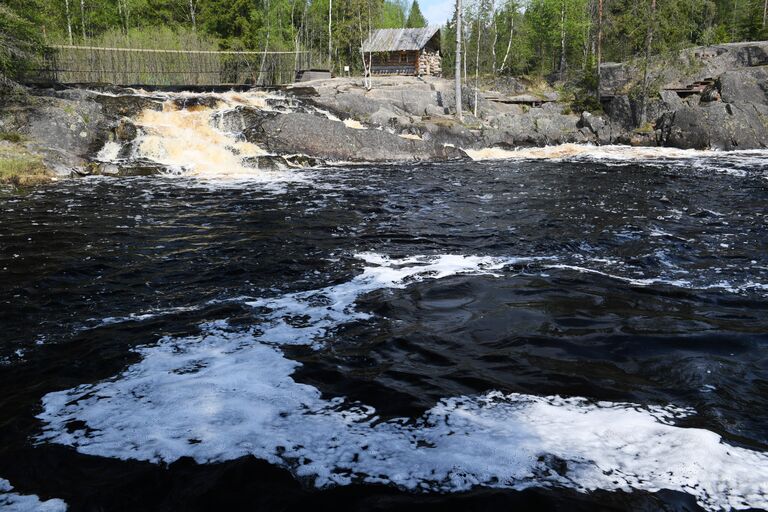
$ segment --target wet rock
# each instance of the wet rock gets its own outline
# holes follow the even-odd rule
[[[163,107],[163,103],[160,99],[155,99],[143,96],[127,95],[118,96],[106,95],[94,95],[93,100],[101,106],[105,115],[113,117],[134,117],[141,113],[145,109],[161,111]]]
[[[274,153],[283,154],[301,153],[315,158],[340,161],[397,161],[458,159],[465,156],[461,150],[423,141],[404,139],[383,130],[373,129],[360,130],[347,128],[343,123],[308,114],[293,114],[263,113],[259,116],[251,116],[247,128],[243,133],[247,139]]]
[[[219,130],[230,133],[240,134],[246,132],[250,127],[260,125],[263,119],[276,115],[275,113],[270,112],[251,107],[239,106],[235,108],[214,113],[211,117],[210,124]]]
[[[151,176],[161,174],[167,171],[167,168],[153,161],[145,159],[130,160],[115,162],[90,162],[82,168],[73,172],[77,176],[88,176],[99,175],[117,177]]]
[[[122,117],[115,128],[115,138],[119,141],[130,141],[136,138],[138,133],[138,130],[136,126],[130,119]]]
[[[191,110],[210,109],[214,109],[218,107],[220,103],[219,99],[213,96],[194,96],[192,97],[186,97],[178,98],[173,101],[175,107],[181,110]]]
[[[297,168],[316,167],[325,164],[322,160],[305,155],[298,154],[296,155],[285,155],[283,158],[288,165],[292,167]]]
[[[285,160],[282,156],[274,155],[263,155],[265,156],[247,157],[242,160],[243,166],[262,170],[275,171],[284,169],[287,165]]]
[[[313,113],[313,108],[305,102],[299,101],[298,99],[291,96],[283,96],[279,97],[271,97],[266,99],[265,102],[269,109],[284,113],[296,112],[305,113]]]

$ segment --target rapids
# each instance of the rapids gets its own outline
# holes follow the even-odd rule
[[[99,157],[118,165],[130,158],[150,159],[169,169],[161,176],[69,180],[22,195],[0,195],[0,321],[4,331],[0,347],[0,505],[7,508],[184,510],[301,508],[438,510],[490,508],[725,510],[768,506],[768,152],[725,153],[577,146],[469,153],[476,160],[443,164],[343,165],[265,170],[243,162],[266,152],[211,123],[216,112],[242,105],[263,109],[276,108],[269,95],[228,93],[199,108],[176,109],[178,95],[168,95],[163,111],[145,111],[134,120],[142,132],[132,144],[106,146]]]

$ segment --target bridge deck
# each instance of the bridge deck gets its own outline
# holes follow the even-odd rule
[[[307,51],[277,52],[235,51],[168,50],[82,46],[51,46],[35,64],[25,71],[22,80],[28,83],[47,84],[72,84],[95,83],[129,86],[180,87],[198,86],[229,87],[242,85],[255,86],[271,86],[292,83],[298,70],[312,68],[312,54]]]

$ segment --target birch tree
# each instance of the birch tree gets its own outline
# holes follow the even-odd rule
[[[81,19],[82,37],[84,42],[87,38],[86,34],[85,17],[85,0],[80,0]]]
[[[456,0],[456,42],[455,65],[455,75],[454,79],[455,91],[456,116],[459,121],[463,121],[462,104],[461,72],[462,56],[461,42],[462,40],[462,0]]]
[[[69,2],[69,0],[65,0],[65,11],[67,27],[68,38],[68,42],[70,46],[74,44],[72,28],[72,20]]]
[[[649,90],[649,63],[653,42],[656,20],[656,0],[651,0],[646,36],[644,57],[643,70],[642,95],[641,97],[639,121],[640,126],[646,125],[647,120],[647,101]]]

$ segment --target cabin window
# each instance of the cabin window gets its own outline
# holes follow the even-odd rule
[[[401,53],[400,56],[400,62],[403,63],[407,63],[408,60],[407,55],[406,53]]]

